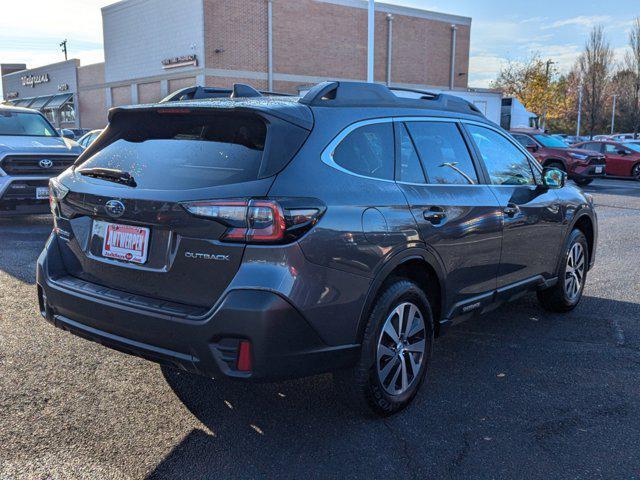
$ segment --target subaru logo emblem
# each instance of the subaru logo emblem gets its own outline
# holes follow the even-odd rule
[[[124,214],[125,210],[125,206],[121,201],[117,200],[111,200],[105,203],[105,208],[108,214],[112,217],[116,218],[120,217]]]
[[[39,164],[40,168],[45,169],[50,169],[53,165],[53,161],[49,159],[41,159],[38,164]]]

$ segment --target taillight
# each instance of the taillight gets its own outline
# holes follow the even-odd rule
[[[319,219],[324,212],[325,208],[317,199],[298,199],[292,198],[273,200],[275,199],[251,199],[209,200],[183,203],[183,207],[190,213],[196,216],[214,220],[228,227],[220,240],[226,242],[247,243],[280,244],[295,240],[308,231]]]

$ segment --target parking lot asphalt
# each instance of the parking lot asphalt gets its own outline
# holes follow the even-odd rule
[[[581,478],[640,478],[640,195],[640,183],[602,179],[587,188],[595,197],[601,227],[596,266],[589,274],[582,304],[569,315],[550,315],[539,308],[534,295],[452,328],[438,343],[428,377],[414,404],[400,414],[383,420],[356,415],[339,402],[329,375],[276,384],[252,385],[199,378],[101,347],[53,328],[37,314],[34,265],[51,228],[47,217],[0,219],[0,479],[150,478],[209,479],[244,478]]]

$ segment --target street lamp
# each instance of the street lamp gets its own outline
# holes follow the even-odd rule
[[[369,0],[368,9],[368,43],[367,66],[367,82],[374,82],[374,44],[375,22],[375,0]]]
[[[612,95],[613,99],[612,109],[611,128],[611,135],[615,134],[614,133],[615,120],[616,100],[618,95],[616,94],[614,94]]]

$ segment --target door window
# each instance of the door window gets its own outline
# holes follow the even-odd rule
[[[342,168],[357,174],[369,177],[392,180],[394,175],[394,136],[392,122],[366,125],[358,128],[346,136],[336,148],[333,155],[333,161]]]
[[[534,185],[535,181],[530,163],[526,155],[505,137],[494,130],[476,125],[468,125],[467,127],[481,155],[490,177],[492,185]]]
[[[605,147],[604,153],[607,154],[616,155],[620,155],[619,152],[622,151],[626,151],[626,149],[621,146],[614,144],[606,144]]]
[[[447,122],[407,122],[407,126],[425,170],[428,183],[433,184],[460,184],[465,185],[478,183],[478,177],[466,144],[456,124]]]
[[[601,148],[602,144],[598,143],[587,143],[577,148],[595,151],[597,152],[601,152],[602,150]]]

